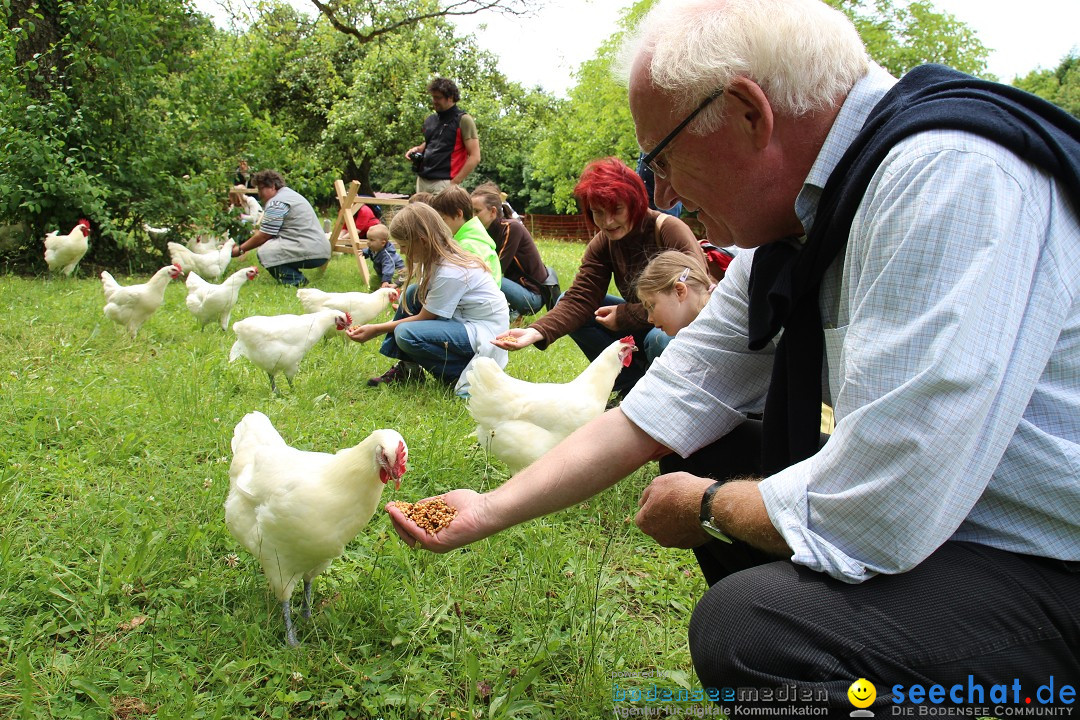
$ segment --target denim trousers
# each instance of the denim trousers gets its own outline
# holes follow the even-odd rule
[[[543,300],[539,293],[535,293],[520,284],[509,279],[504,276],[502,280],[501,288],[511,310],[525,316],[532,315],[538,312],[543,306]]]
[[[615,382],[613,390],[622,393],[628,392],[645,373],[652,361],[661,354],[672,338],[657,328],[632,333],[639,351],[633,353],[631,364],[621,371]],[[625,334],[609,330],[591,318],[578,329],[568,334],[591,362],[597,357],[612,343],[622,338]],[[618,296],[608,295],[602,300],[602,306],[624,304],[624,300]]]
[[[403,323],[387,334],[380,348],[380,353],[387,357],[418,364],[437,378],[449,384],[454,384],[475,354],[465,325],[457,320],[440,318],[435,320],[420,320]],[[406,317],[406,307],[414,314],[422,307],[415,300],[417,285],[409,285],[395,315],[395,321]]]
[[[321,267],[329,261],[328,259],[308,259],[265,268],[269,274],[284,285],[295,286],[306,284],[308,282],[306,277],[300,272],[300,269],[309,269]]]

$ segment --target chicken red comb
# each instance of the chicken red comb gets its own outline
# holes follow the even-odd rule
[[[352,318],[350,313],[346,312],[345,313],[345,322],[350,325],[352,324]]]
[[[407,457],[407,449],[403,441],[400,441],[397,449],[397,459],[398,461],[395,467],[395,474],[399,477],[403,476],[407,469],[406,465]]]
[[[632,360],[632,352],[637,349],[635,341],[632,336],[625,336],[619,341],[624,347],[620,348],[619,353],[623,367],[629,367]]]
[[[90,224],[88,220],[84,218],[79,219],[77,224],[81,226],[88,231],[90,230]]]

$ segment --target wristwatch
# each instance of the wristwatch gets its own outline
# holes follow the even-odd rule
[[[732,540],[718,528],[714,525],[712,519],[711,506],[713,497],[717,491],[724,483],[723,481],[717,481],[708,487],[703,494],[699,516],[701,527],[707,534],[716,539],[730,544]]]

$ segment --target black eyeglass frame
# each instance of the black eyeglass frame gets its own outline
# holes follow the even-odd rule
[[[664,179],[667,175],[666,171],[655,165],[655,161],[663,151],[687,125],[691,122],[712,102],[724,93],[724,88],[720,88],[708,96],[681,122],[647,154],[642,159],[642,163],[650,168],[655,176]]]

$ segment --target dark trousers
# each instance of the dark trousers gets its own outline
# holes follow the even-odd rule
[[[266,268],[270,275],[284,285],[295,286],[300,286],[308,284],[307,278],[299,271],[302,269],[309,269],[321,267],[329,262],[329,259],[314,259],[310,260],[302,260]]]
[[[877,717],[892,710],[894,685],[904,694],[906,708],[914,707],[908,690],[914,685],[951,687],[961,684],[963,704],[988,707],[991,716],[997,704],[1015,708],[1040,707],[1037,692],[1053,680],[1056,707],[1080,707],[1080,574],[1074,564],[1017,554],[967,542],[947,542],[910,572],[878,576],[860,584],[848,584],[785,560],[777,561],[738,541],[731,546],[716,541],[694,550],[710,587],[693,612],[689,633],[691,656],[703,688],[791,688],[825,691],[830,717],[846,717],[855,709],[847,697],[848,687],[860,677],[877,686]],[[731,434],[685,460],[673,455],[661,460],[661,472],[683,471],[725,479],[754,474],[760,465],[760,424],[749,420]],[[995,703],[990,696],[993,685],[1008,685],[1008,703]],[[1067,684],[1078,690],[1072,705],[1061,702],[1060,689]],[[922,707],[957,707],[948,696],[937,706],[922,696]],[[1020,682],[1019,704],[1013,704],[1013,681]]]

